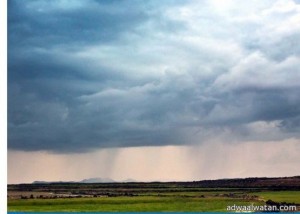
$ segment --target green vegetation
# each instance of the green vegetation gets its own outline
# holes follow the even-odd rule
[[[239,205],[256,205],[275,204],[279,206],[286,203],[297,204],[299,212],[300,204],[300,177],[293,177],[289,178],[258,178],[215,180],[216,181],[182,182],[120,183],[97,183],[93,184],[75,183],[47,183],[8,185],[8,211],[31,211],[35,212],[58,211],[84,211],[88,212],[121,211],[128,212],[137,211],[191,211],[226,211],[228,206]]]
[[[135,197],[122,197],[100,198],[53,199],[44,199],[10,200],[8,203],[8,210],[11,211],[92,211],[90,212],[97,211],[226,211],[226,207],[233,204],[240,205],[249,205],[252,203],[257,204],[264,204],[261,202],[253,202],[239,199],[221,198],[212,198],[178,197],[139,196]]]
[[[252,194],[259,196],[264,199],[266,200],[270,200],[278,202],[280,202],[295,203],[300,204],[300,191],[267,191],[263,192],[256,192]]]

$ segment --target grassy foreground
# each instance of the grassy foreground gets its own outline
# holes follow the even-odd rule
[[[191,182],[158,182],[106,183],[94,183],[90,184],[80,183],[63,183],[65,182],[8,185],[8,211],[57,212],[108,212],[112,211],[129,212],[162,212],[175,211],[173,212],[227,211],[227,207],[256,205],[274,205],[278,207],[282,205],[289,205],[293,206],[300,212],[300,176],[296,177],[274,178],[256,178],[211,180]]]
[[[96,211],[226,211],[227,206],[235,204],[237,205],[264,204],[261,202],[254,202],[236,199],[212,198],[199,198],[177,197],[138,196],[136,197],[123,197],[101,198],[84,198],[62,199],[39,199],[17,200],[10,200],[8,203],[8,210],[11,211],[81,211],[91,212]]]
[[[300,204],[300,191],[266,191],[262,192],[256,192],[255,195],[257,195],[261,197],[262,198],[279,202],[283,202]]]

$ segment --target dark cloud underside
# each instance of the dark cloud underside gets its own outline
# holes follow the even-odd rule
[[[300,6],[298,1],[259,1],[240,5],[227,0],[225,6],[215,1],[146,1],[131,1],[55,0],[51,1],[39,0],[9,0],[8,8],[8,148],[27,151],[44,150],[59,152],[84,152],[95,148],[141,146],[180,145],[199,143],[220,138],[225,142],[253,140],[265,141],[299,137],[300,125],[300,50],[297,42],[300,38]]]

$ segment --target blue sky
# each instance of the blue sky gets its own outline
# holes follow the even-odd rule
[[[68,154],[89,153],[100,149],[136,147],[189,146],[200,146],[214,141],[226,146],[233,143],[241,144],[251,142],[269,143],[272,148],[272,142],[299,141],[300,134],[300,45],[300,2],[291,0],[237,1],[230,0],[192,1],[184,0],[148,1],[126,0],[122,1],[70,0],[29,0],[25,1],[9,0],[8,6],[8,151],[25,152],[49,152],[55,154]]]

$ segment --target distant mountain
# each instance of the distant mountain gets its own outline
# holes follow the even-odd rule
[[[84,179],[78,182],[81,183],[114,183],[117,181],[112,180],[114,179],[106,178],[101,178],[97,177],[95,178]]]
[[[139,182],[133,179],[130,178],[122,181],[120,182],[127,183]]]
[[[92,178],[84,179],[80,181],[34,181],[33,184],[40,184],[61,183],[118,183],[116,182],[122,183],[126,183],[137,182],[136,180],[132,179],[128,179],[120,181],[116,181],[110,178],[106,178],[94,177],[96,178]]]
[[[97,178],[93,178],[85,179],[78,182],[81,183],[118,183],[116,182],[121,183],[125,183],[138,182],[135,180],[130,178],[125,180],[117,181],[114,180],[110,178],[103,178],[95,177]]]
[[[42,181],[35,181],[31,183],[34,184],[47,184],[52,182]]]

